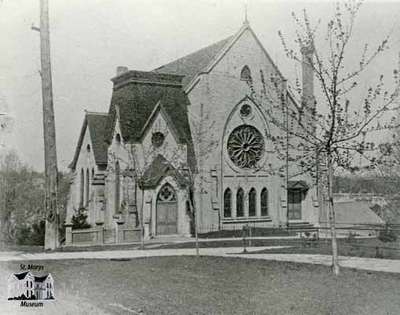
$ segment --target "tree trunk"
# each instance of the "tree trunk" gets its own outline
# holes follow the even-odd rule
[[[333,171],[332,158],[330,153],[328,153],[327,158],[328,181],[328,197],[329,217],[329,221],[331,234],[332,250],[332,265],[333,271],[336,276],[339,275],[340,269],[339,270],[338,249],[336,236],[335,219],[335,214],[333,198]]]
[[[198,234],[198,221],[197,214],[194,197],[195,195],[195,190],[193,187],[193,197],[191,198],[190,190],[188,193],[189,199],[189,204],[191,213],[193,213],[194,227],[195,237],[195,242],[196,254],[197,258],[199,255],[199,251]]]
[[[144,224],[143,217],[144,203],[144,191],[145,190],[141,189],[141,204],[139,216],[140,226],[140,249],[143,250],[144,250]]]

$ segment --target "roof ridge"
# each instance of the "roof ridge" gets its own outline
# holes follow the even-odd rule
[[[227,41],[235,36],[236,35],[230,35],[230,36],[208,45],[198,49],[181,57],[175,59],[163,65],[152,70],[153,71],[157,71],[166,66],[176,62],[180,60],[191,56],[201,52],[210,48],[214,46],[218,46],[218,45],[223,43],[223,42]]]
[[[235,35],[230,36],[206,46],[181,57],[171,61],[159,67],[152,70],[153,72],[169,74],[180,74],[184,76],[182,83],[183,87],[187,86],[196,75],[205,69],[209,66],[211,61],[214,60],[215,56],[219,54],[222,49],[233,39]]]

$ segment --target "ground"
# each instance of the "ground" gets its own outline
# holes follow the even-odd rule
[[[398,241],[385,243],[375,238],[359,238],[349,239],[345,238],[343,239],[338,239],[338,243],[339,255],[343,256],[358,257],[383,258],[386,259],[400,259],[400,242]],[[274,250],[268,249],[265,253],[282,253],[305,254],[318,254],[329,255],[332,253],[331,246],[331,241],[328,239],[320,239],[319,241],[307,242],[300,239],[285,239],[253,239],[250,244],[253,246],[275,246],[280,245],[288,247]],[[211,241],[204,241],[200,242],[200,247],[210,247],[243,246],[243,242],[240,238],[239,240]],[[194,242],[188,242],[186,243],[161,245],[160,248],[192,248],[195,246]],[[246,244],[248,245],[249,241],[247,240]]]
[[[328,267],[313,265],[232,258],[214,257],[193,257],[156,257],[126,260],[81,260],[35,261],[35,264],[42,264],[55,277],[56,301],[40,310],[40,314],[47,313],[68,314],[67,309],[71,309],[70,314],[256,314],[398,314],[400,303],[398,296],[400,288],[400,274],[368,272],[343,268],[341,275],[337,278],[332,275]],[[0,291],[1,305],[0,314],[11,314],[21,311],[21,307],[6,302],[3,287]],[[11,271],[19,269],[19,262],[1,263],[0,268],[2,279]]]

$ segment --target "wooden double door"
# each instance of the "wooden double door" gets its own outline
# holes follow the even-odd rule
[[[165,184],[160,190],[157,197],[156,214],[156,235],[164,235],[177,234],[178,216],[178,209],[177,198],[176,193],[173,187],[169,184]]]

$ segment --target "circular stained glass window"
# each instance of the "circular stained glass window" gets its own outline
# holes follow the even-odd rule
[[[247,104],[245,104],[241,107],[240,111],[240,115],[243,117],[248,117],[251,113],[251,106]]]
[[[152,139],[151,139],[153,146],[157,148],[161,146],[164,142],[165,137],[163,133],[159,132],[156,132],[152,134]]]
[[[176,199],[175,193],[173,187],[168,184],[167,184],[163,186],[158,195],[158,200],[161,201],[167,202],[171,201],[175,201]]]
[[[230,135],[228,139],[227,148],[228,154],[233,163],[237,166],[241,168],[246,168],[248,169],[257,167],[257,163],[261,160],[264,150],[264,140],[261,133],[254,127],[249,125],[243,125],[234,129]]]

